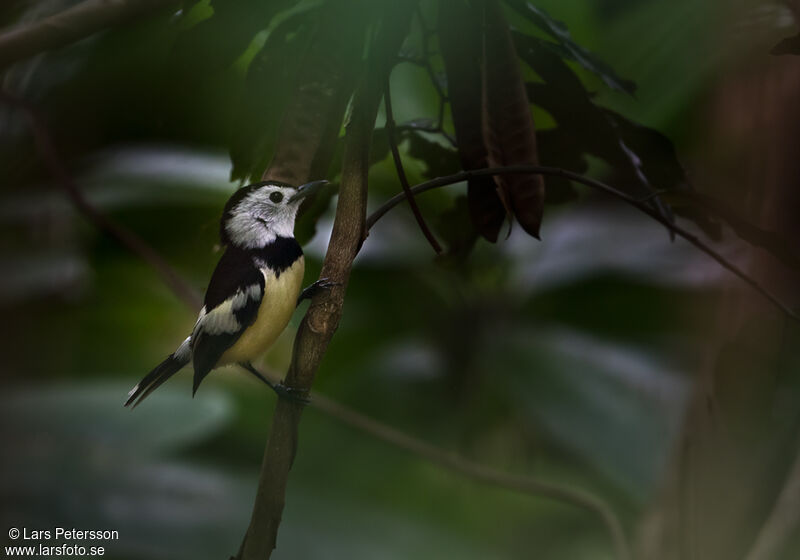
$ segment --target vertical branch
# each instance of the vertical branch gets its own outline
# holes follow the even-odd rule
[[[418,205],[414,197],[411,193],[410,186],[407,179],[397,145],[396,126],[394,119],[391,98],[389,76],[387,75],[384,91],[384,96],[386,115],[386,130],[389,144],[399,180],[415,218],[422,232],[437,254],[441,254],[442,250],[434,235],[430,230],[422,215]]]
[[[367,186],[368,152],[372,128],[357,127],[356,122],[367,120],[363,114],[368,109],[362,95],[357,94],[352,121],[348,126],[341,184],[334,226],[321,274],[339,285],[314,297],[296,336],[292,361],[284,383],[300,394],[306,394],[310,391],[318,366],[337,327],[342,312],[343,300],[353,261],[364,230]],[[240,557],[244,560],[268,558],[277,544],[277,534],[285,502],[285,495],[288,477],[297,449],[299,424],[303,409],[302,403],[280,398],[277,403],[260,473],[255,505]]]
[[[292,361],[284,383],[298,394],[309,394],[317,370],[341,317],[345,293],[353,262],[365,234],[369,152],[374,124],[381,97],[381,86],[390,67],[389,62],[397,53],[407,32],[413,2],[402,1],[385,8],[381,27],[372,47],[367,71],[356,92],[351,117],[347,126],[340,192],[332,233],[321,274],[338,284],[334,287],[315,296],[301,324],[295,339]],[[284,506],[289,473],[297,450],[302,404],[281,398],[277,403],[261,469],[255,503],[249,527],[238,555],[237,560],[262,560],[270,557],[277,541],[277,534]]]

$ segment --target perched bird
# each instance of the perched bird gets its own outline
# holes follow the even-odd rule
[[[192,332],[175,351],[142,379],[129,393],[125,406],[138,404],[179,370],[191,362],[194,370],[193,395],[211,370],[227,364],[239,364],[280,393],[282,388],[271,383],[252,366],[251,361],[263,354],[286,327],[296,306],[319,289],[331,287],[332,283],[322,278],[300,293],[304,272],[303,250],[293,236],[297,211],[303,199],[328,181],[316,181],[297,187],[277,181],[265,181],[241,188],[227,201],[220,224],[220,237],[225,250],[212,275],[199,316]]]

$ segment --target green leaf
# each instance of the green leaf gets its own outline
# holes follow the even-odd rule
[[[247,516],[247,508],[241,507],[251,499],[253,485],[213,467],[175,458],[177,453],[209,438],[231,420],[232,407],[223,394],[207,391],[192,399],[188,383],[180,390],[165,385],[135,412],[121,406],[133,378],[127,383],[88,383],[6,390],[0,400],[0,443],[9,453],[4,454],[0,494],[3,500],[3,516],[21,525],[39,527],[60,525],[67,519],[77,527],[95,527],[119,531],[119,539],[100,544],[112,558],[169,558],[178,560],[208,557],[223,558],[235,545]]]
[[[75,446],[89,448],[109,446],[114,448],[118,440],[125,441],[125,453],[142,456],[174,451],[191,445],[212,435],[230,421],[232,410],[229,402],[219,393],[210,390],[205,396],[192,399],[187,384],[184,392],[166,385],[134,412],[122,407],[130,385],[117,382],[13,390],[5,393],[0,401],[0,419],[4,426],[25,426],[26,433],[33,435],[51,432],[56,428],[60,439],[72,441]],[[36,413],[45,409],[48,413],[43,416]]]
[[[575,42],[565,24],[553,18],[544,10],[535,6],[524,0],[506,0],[507,3],[545,32],[558,41],[557,45],[550,43],[548,47],[560,57],[573,60],[589,71],[599,76],[610,88],[634,95],[636,90],[636,85],[633,81],[621,78],[608,64],[602,61],[589,51]]]
[[[234,180],[249,181],[258,180],[272,157],[283,108],[287,105],[298,70],[297,64],[293,64],[293,54],[308,40],[311,31],[307,15],[302,13],[288,18],[271,31],[264,45],[256,55],[248,68],[243,95],[237,107],[234,129],[230,144],[230,153],[233,166],[230,177]]]
[[[614,129],[619,140],[619,146],[629,159],[636,177],[652,191],[665,190],[687,193],[693,193],[694,189],[690,183],[685,170],[679,160],[674,146],[669,139],[658,131],[634,122],[611,110],[603,109]],[[671,216],[672,211],[694,222],[710,237],[717,239],[721,236],[720,226],[715,214],[708,209],[697,205],[667,206],[664,197],[659,196],[652,200],[657,203],[657,207]]]
[[[550,135],[544,134],[539,137],[543,164],[562,167],[578,172],[585,170],[582,154],[599,157],[611,166],[610,182],[635,198],[646,197],[663,190],[692,191],[689,181],[670,140],[660,132],[638,124],[613,111],[598,106],[570,67],[548,47],[549,41],[517,33],[515,38],[520,56],[544,81],[526,84],[531,102],[545,109],[559,125]],[[682,206],[680,211],[710,235],[718,238],[720,233],[718,225],[703,208]],[[672,210],[658,197],[652,197],[651,204],[665,217],[672,220]],[[558,142],[556,146],[548,145],[553,140]]]
[[[256,34],[260,31],[268,28],[273,17],[292,4],[292,0],[276,0],[269,2],[263,2],[259,0],[212,0],[213,15],[185,31],[175,46],[175,53],[184,65],[180,70],[188,75],[193,71],[212,72],[229,67],[247,48]]]
[[[408,155],[425,163],[426,167],[423,177],[430,178],[444,176],[456,173],[460,170],[457,156],[455,151],[428,137],[429,133],[410,128],[399,131],[398,144],[408,143]],[[374,129],[370,157],[370,165],[374,165],[384,160],[389,154],[389,147],[387,134],[385,128]],[[412,122],[421,122],[426,119],[418,119]]]
[[[498,383],[506,384],[520,411],[540,425],[562,446],[581,457],[610,481],[641,503],[651,496],[679,429],[683,402],[686,397],[686,387],[680,378],[657,353],[598,338],[574,330],[517,328],[495,338],[491,354],[494,358],[493,368],[504,375],[496,377]]]
[[[455,151],[443,145],[428,138],[425,134],[419,133],[413,133],[410,131],[400,137],[404,139],[407,138],[409,142],[408,149],[408,154],[412,157],[426,163],[425,177],[430,178],[449,175],[458,172],[459,168],[458,159]]]

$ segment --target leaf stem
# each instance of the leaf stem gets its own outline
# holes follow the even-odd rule
[[[423,217],[414,197],[411,193],[411,188],[404,170],[401,157],[397,146],[396,129],[393,113],[390,88],[389,77],[387,76],[384,89],[384,100],[386,115],[386,130],[389,144],[399,180],[420,229],[437,254],[442,254],[442,248],[429,228]]]

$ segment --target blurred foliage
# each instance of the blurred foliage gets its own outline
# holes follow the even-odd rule
[[[453,258],[434,260],[405,206],[398,207],[369,233],[348,290],[344,316],[318,377],[318,389],[369,415],[484,464],[589,489],[606,499],[632,533],[646,504],[657,491],[720,298],[722,271],[684,243],[672,244],[663,228],[565,181],[549,179],[541,245],[517,228],[495,245],[477,237],[463,187],[425,193],[418,202]],[[8,106],[0,106],[2,193],[0,213],[0,297],[6,318],[0,343],[5,388],[0,405],[0,442],[7,451],[1,464],[4,526],[70,524],[78,527],[119,529],[121,540],[108,546],[110,559],[222,558],[235,550],[245,529],[274,396],[237,370],[216,372],[192,401],[187,375],[180,374],[133,413],[121,408],[128,387],[181,341],[194,318],[146,264],[85,223],[46,173],[25,121]],[[16,65],[4,76],[5,87],[37,103],[82,191],[93,205],[140,235],[201,290],[218,259],[217,222],[223,203],[240,182],[259,177],[274,152],[275,137],[309,37],[323,26],[338,26],[358,2],[343,2],[340,15],[323,1],[201,1],[84,39],[67,48]],[[598,3],[513,0],[504,12],[513,30],[536,125],[540,162],[606,179],[638,197],[666,189],[689,191],[689,180],[678,155],[692,151],[699,131],[691,117],[727,56],[716,43],[722,1],[605,0]],[[609,539],[592,516],[568,506],[474,484],[351,430],[310,409],[305,416],[276,558],[378,558],[506,558],[611,559]],[[438,26],[436,2],[424,1],[404,50],[411,59],[396,65],[391,82],[405,168],[412,183],[459,170],[459,156],[445,137],[456,133],[451,110],[441,115],[437,85],[447,87],[440,47],[422,25]],[[309,258],[307,281],[317,275],[336,203],[334,195],[307,208],[297,227]],[[370,207],[399,192],[381,115],[374,138],[370,179]],[[651,199],[661,212],[687,216],[707,233],[722,234],[708,213]],[[0,22],[26,21],[48,7],[21,0],[0,5]],[[278,371],[287,366],[299,313],[264,362]],[[741,245],[731,242],[722,249],[734,261],[742,256]],[[787,30],[771,26],[763,33],[775,44]],[[429,70],[413,62],[432,49]],[[739,49],[762,49],[761,38]]]

